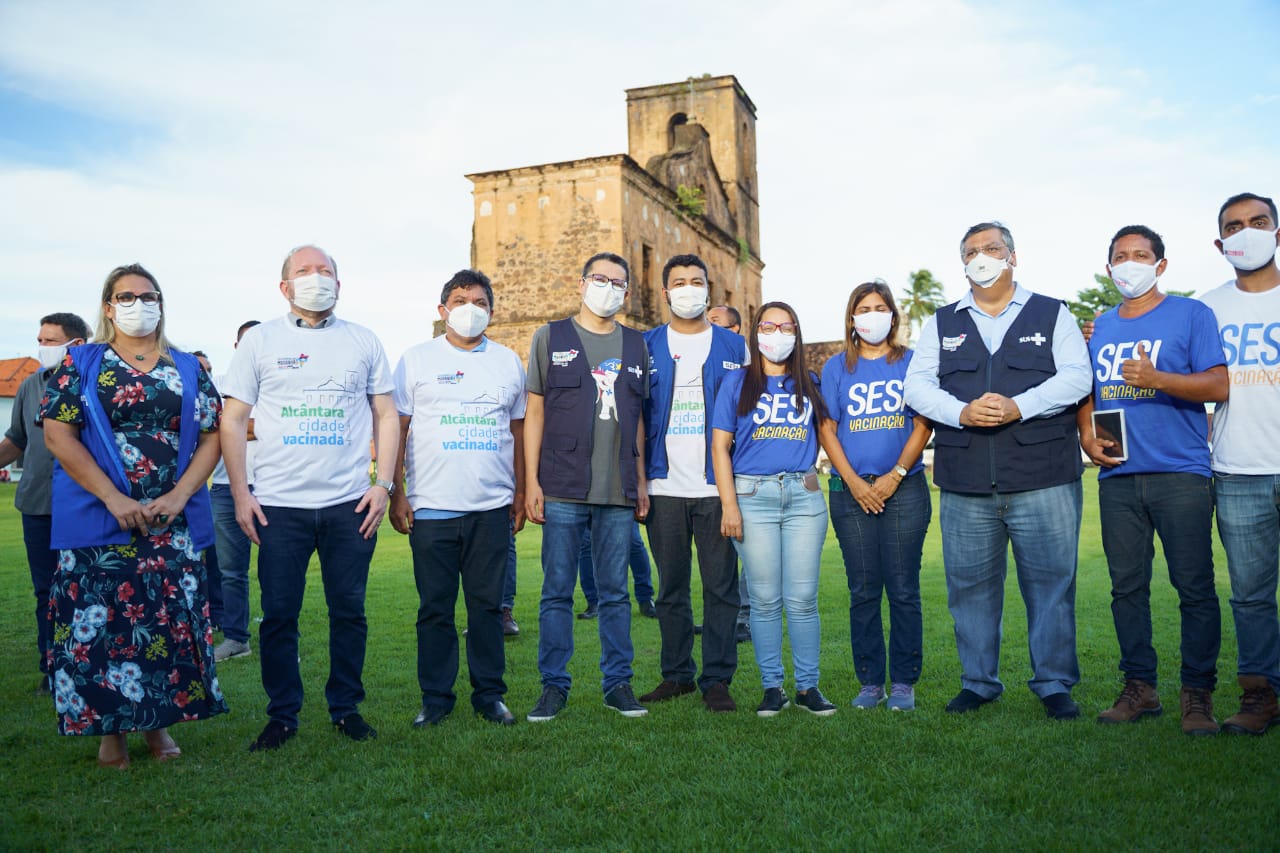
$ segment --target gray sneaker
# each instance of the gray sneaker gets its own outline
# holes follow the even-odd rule
[[[882,686],[878,685],[866,685],[861,688],[859,694],[852,700],[852,706],[856,709],[868,710],[873,709],[885,702],[886,698],[885,692]]]
[[[242,642],[229,639],[225,639],[215,647],[214,652],[215,662],[220,663],[229,659],[247,656],[251,654],[251,645],[247,642]]]
[[[630,684],[625,682],[617,685],[603,696],[605,706],[618,712],[624,716],[633,718],[647,715],[648,710],[636,700]]]
[[[892,683],[888,701],[888,708],[892,711],[912,711],[915,707],[913,686],[905,683]]]

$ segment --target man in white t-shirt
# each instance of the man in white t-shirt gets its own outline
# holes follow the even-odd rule
[[[309,559],[318,552],[329,615],[330,672],[325,691],[331,718],[339,732],[356,742],[376,737],[376,732],[359,713],[367,631],[364,607],[366,585],[377,532],[394,486],[389,478],[370,483],[370,442],[378,459],[395,461],[400,437],[390,370],[381,343],[371,331],[333,315],[340,288],[335,261],[322,249],[307,244],[287,254],[278,288],[291,307],[288,314],[252,328],[240,342],[225,380],[221,443],[239,525],[259,548],[258,569],[263,617],[258,641],[269,722],[249,750],[276,750],[296,734],[303,695],[298,653],[298,625]],[[254,462],[254,490],[249,489],[246,462],[247,425],[252,411],[258,447]]]
[[[1277,614],[1277,577],[1280,572],[1280,409],[1280,273],[1275,258],[1280,235],[1276,204],[1272,199],[1245,192],[1228,199],[1219,211],[1217,248],[1236,269],[1236,278],[1200,297],[1216,314],[1230,377],[1230,399],[1215,409],[1212,427],[1212,461],[1218,529],[1227,556],[1232,595],[1230,600],[1237,634],[1239,683],[1243,693],[1239,712],[1222,723],[1225,732],[1261,735],[1280,721],[1276,695],[1280,687],[1280,621]]]
[[[401,444],[393,479],[408,486],[392,493],[391,522],[397,531],[410,537],[415,579],[420,601],[417,620],[417,669],[423,707],[411,724],[416,728],[440,724],[453,710],[459,663],[458,635],[453,621],[460,580],[467,609],[467,655],[474,711],[485,720],[511,726],[516,721],[504,702],[503,590],[511,533],[524,525],[522,431],[526,404],[525,371],[516,353],[484,336],[494,308],[493,286],[484,274],[470,269],[458,272],[444,285],[438,309],[446,334],[408,349],[394,370],[394,401],[399,414]]]
[[[701,689],[706,708],[719,713],[737,710],[729,689],[737,665],[736,628],[739,604],[736,552],[730,540],[721,535],[721,506],[711,465],[707,414],[724,377],[747,361],[744,338],[707,320],[709,287],[706,265],[697,255],[687,254],[670,257],[663,270],[663,291],[671,311],[671,321],[645,334],[650,357],[649,394],[645,402],[646,470],[650,499],[649,540],[659,575],[657,613],[662,641],[660,659],[662,679],[655,689],[639,698],[644,703],[663,702]],[[691,599],[691,544],[696,542],[703,597],[702,674],[696,681],[697,669],[692,657],[694,626]]]

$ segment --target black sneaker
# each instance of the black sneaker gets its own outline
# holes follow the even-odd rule
[[[1072,699],[1069,693],[1059,692],[1041,698],[1041,702],[1045,708],[1047,717],[1056,720],[1076,720],[1080,715],[1079,707]]]
[[[769,688],[765,690],[764,697],[757,709],[758,716],[767,718],[775,716],[790,705],[790,701],[781,688]]]
[[[630,684],[625,682],[617,685],[603,696],[605,706],[618,712],[625,717],[641,717],[647,715],[648,710],[636,700]]]
[[[598,617],[598,604],[588,604],[585,610],[577,614],[577,619],[584,620],[594,619]]]
[[[366,722],[359,713],[353,712],[334,722],[334,724],[338,731],[353,741],[363,741],[377,738],[377,731]]]
[[[657,618],[656,606],[653,600],[646,600],[639,603],[639,611],[642,616],[648,618]]]
[[[271,751],[279,748],[296,735],[296,728],[289,728],[279,721],[271,720],[253,743],[249,746],[249,751],[253,752],[260,751]]]
[[[526,716],[527,722],[539,722],[553,720],[565,706],[567,698],[565,693],[553,686],[547,685],[544,689],[536,705]]]
[[[750,626],[749,622],[739,621],[736,626],[736,643],[751,642],[752,638]]]
[[[837,712],[837,707],[826,699],[816,685],[805,692],[796,692],[795,701],[796,706],[804,709],[818,716],[829,716]]]

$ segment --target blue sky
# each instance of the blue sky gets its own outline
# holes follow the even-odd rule
[[[206,349],[225,367],[237,324],[286,309],[276,287],[280,259],[289,246],[316,240],[336,255],[344,276],[342,313],[377,330],[392,358],[429,334],[439,283],[468,262],[472,201],[465,173],[626,151],[625,89],[703,74],[736,74],[757,105],[765,296],[794,301],[811,340],[838,336],[840,307],[854,283],[881,275],[900,289],[911,270],[927,266],[955,298],[964,287],[955,245],[967,224],[992,217],[1009,223],[1018,242],[1020,282],[1063,298],[1091,285],[1115,229],[1139,221],[1163,233],[1169,249],[1168,288],[1202,290],[1230,278],[1230,268],[1212,249],[1214,215],[1223,198],[1243,190],[1280,196],[1280,5],[1271,0],[1216,3],[791,2],[655,2],[622,17],[613,3],[467,4],[442,12],[417,3],[34,4],[0,0],[0,250],[7,272],[0,358],[32,353],[39,315],[71,309],[93,321],[101,279],[115,265],[139,260],[157,273],[168,295],[169,331],[181,346]]]

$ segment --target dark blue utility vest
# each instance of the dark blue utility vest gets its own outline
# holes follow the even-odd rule
[[[1019,492],[1065,484],[1080,478],[1082,471],[1076,424],[1075,405],[1058,414],[989,428],[967,427],[960,429],[941,424],[935,425],[934,482],[942,489],[961,493]],[[1010,398],[1038,385],[1057,373],[1051,345],[1060,305],[1059,301],[1033,293],[1006,333],[994,356],[988,351],[968,310],[956,311],[956,302],[941,309],[936,314],[940,348],[938,373],[940,388],[966,403],[991,390]]]
[[[544,428],[539,469],[539,481],[546,496],[585,500],[590,490],[593,434],[599,392],[585,354],[585,349],[570,318],[549,323],[548,355],[549,360],[544,388]],[[643,335],[636,330],[620,325],[622,333],[622,364],[614,385],[616,412],[621,437],[619,458],[624,496],[634,500],[638,496],[637,450],[636,441],[647,372]]]

